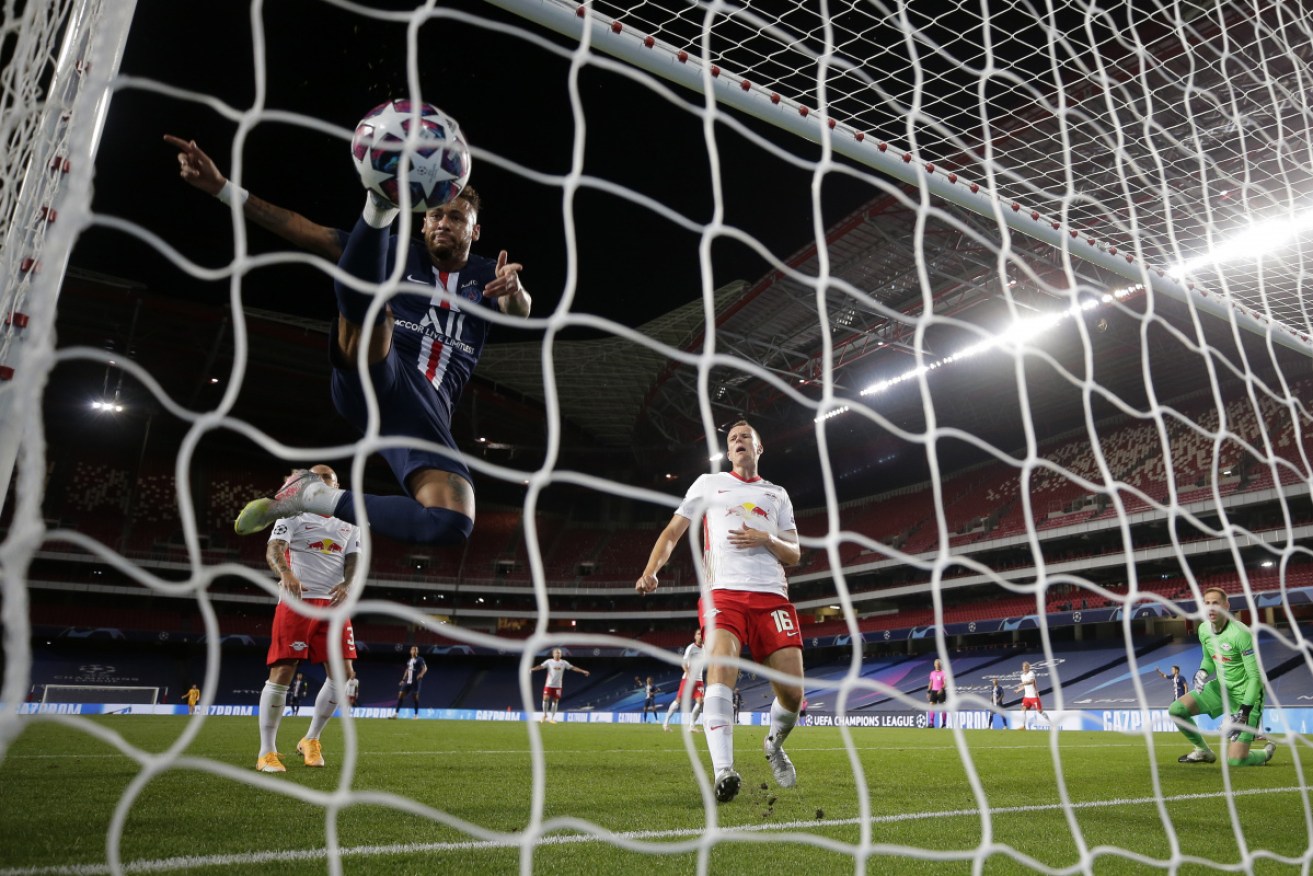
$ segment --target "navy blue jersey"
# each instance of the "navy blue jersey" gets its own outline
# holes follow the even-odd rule
[[[495,278],[495,261],[473,254],[458,273],[437,270],[422,239],[409,241],[403,278],[410,287],[427,286],[428,292],[401,291],[388,301],[395,321],[389,356],[369,368],[369,377],[378,399],[381,435],[421,438],[457,450],[450,432],[451,413],[476,366],[492,325],[482,315],[483,308],[498,308],[497,300],[484,297],[484,286]],[[332,396],[339,413],[363,434],[368,423],[363,387],[354,363],[339,360],[334,339]],[[456,472],[469,480],[469,473],[459,458],[405,448],[389,448],[381,451],[404,488],[411,473],[424,467]],[[398,239],[395,235],[389,239],[388,264],[394,261]],[[443,290],[452,297],[442,300]]]
[[[412,371],[421,388],[427,387],[448,416],[473,372],[489,333],[490,325],[479,312],[481,308],[497,308],[496,300],[483,297],[484,286],[495,277],[495,262],[472,254],[460,272],[442,272],[433,265],[426,247],[421,241],[411,241],[404,279],[409,283],[431,287],[428,296],[406,292],[392,298],[390,306],[395,319],[393,338],[394,350],[402,365]],[[452,297],[447,300],[439,298],[444,290]],[[394,248],[397,240],[393,236],[389,245]]]

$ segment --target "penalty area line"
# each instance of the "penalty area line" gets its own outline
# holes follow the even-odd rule
[[[242,866],[327,860],[327,848],[199,856],[184,856],[123,862],[123,873],[157,873],[190,870],[203,867]],[[340,858],[362,858],[421,853],[438,853],[518,848],[522,841],[508,839],[356,846],[340,848]],[[32,867],[0,868],[0,876],[104,876],[113,872],[106,864],[78,864]],[[777,832],[823,827],[841,827],[861,824],[861,817],[841,819],[807,820],[720,828],[721,834]],[[974,808],[889,814],[871,817],[868,822],[878,825],[958,817],[980,817],[981,812]],[[1221,798],[1305,792],[1301,785],[1281,788],[1249,789],[1172,795],[1161,799],[1164,803]],[[704,829],[680,828],[663,830],[629,831],[611,834],[615,838],[629,841],[674,840],[700,836]],[[532,844],[537,848],[578,844],[608,842],[608,836],[572,833],[540,837]],[[1158,797],[1141,797],[1072,803],[1070,809],[1075,810],[1154,804]],[[1061,810],[1064,805],[1056,803],[1001,807],[988,810],[990,817]]]

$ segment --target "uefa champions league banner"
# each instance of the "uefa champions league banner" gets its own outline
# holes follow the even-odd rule
[[[1141,733],[1147,722],[1153,733],[1177,733],[1176,725],[1165,709],[1139,710],[1049,710],[1047,721],[1032,713],[1029,717],[1029,727],[1042,730],[1049,729]],[[875,711],[842,715],[831,712],[811,710],[797,722],[799,727],[829,727],[913,729],[928,729],[927,711]],[[19,705],[19,714],[48,714],[90,716],[113,715],[189,715],[186,704],[24,703]],[[1022,728],[1024,713],[1013,710],[997,713],[986,710],[948,711],[948,727],[969,730]],[[542,713],[505,710],[437,709],[421,708],[418,717],[427,720],[510,721],[541,720]],[[1308,734],[1313,728],[1313,708],[1269,708],[1263,713],[1262,731],[1273,734]],[[559,712],[556,722],[568,724],[641,724],[641,712],[582,711]],[[212,705],[203,714],[218,717],[256,717],[257,705]],[[358,707],[351,712],[354,719],[387,719],[397,714],[394,706]],[[744,712],[738,715],[739,726],[769,726],[769,712]],[[1205,732],[1216,733],[1225,720],[1198,716],[1195,723]],[[679,725],[682,715],[672,715],[672,723]],[[403,709],[404,718],[412,713]]]

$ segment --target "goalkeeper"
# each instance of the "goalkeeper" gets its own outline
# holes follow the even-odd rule
[[[1172,703],[1168,710],[1182,733],[1195,748],[1177,760],[1181,763],[1213,763],[1217,757],[1208,747],[1193,720],[1193,716],[1204,713],[1215,719],[1231,708],[1232,714],[1222,730],[1230,735],[1227,763],[1233,767],[1264,765],[1270,761],[1276,745],[1268,740],[1262,751],[1250,752],[1251,746],[1261,726],[1264,697],[1264,680],[1255,655],[1252,631],[1231,616],[1228,610],[1229,599],[1224,590],[1211,588],[1204,591],[1202,599],[1207,621],[1199,625],[1199,637],[1203,652],[1200,667],[1194,678],[1194,690]],[[1218,676],[1210,682],[1206,680],[1215,670]]]

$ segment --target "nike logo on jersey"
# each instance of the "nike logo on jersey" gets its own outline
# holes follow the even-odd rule
[[[405,278],[406,281],[428,285],[433,285],[433,279],[430,277],[416,277],[412,275],[407,275]]]
[[[791,637],[797,636],[799,632],[795,631],[791,631],[786,633],[786,636]]]

